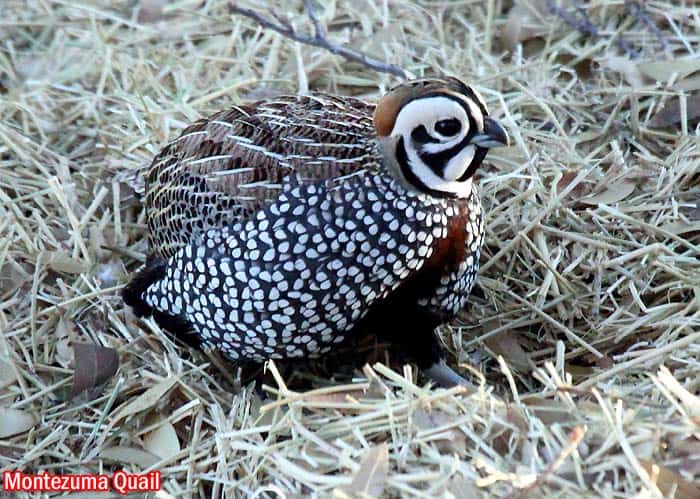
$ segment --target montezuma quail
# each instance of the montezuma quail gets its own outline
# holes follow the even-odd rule
[[[232,359],[263,361],[269,358],[309,357],[325,353],[360,328],[370,328],[403,349],[436,381],[448,385],[464,381],[446,365],[435,329],[464,306],[475,279],[484,232],[481,203],[472,176],[489,149],[509,142],[503,128],[490,117],[479,93],[455,78],[408,81],[389,92],[375,106],[357,99],[318,93],[278,98],[232,108],[194,123],[156,157],[146,175],[146,204],[150,251],[144,268],[138,272],[124,291],[124,299],[140,316],[152,315],[161,326],[172,331],[194,333],[204,348],[217,348]]]

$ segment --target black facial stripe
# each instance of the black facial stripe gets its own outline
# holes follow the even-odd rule
[[[413,172],[410,167],[408,156],[406,151],[403,137],[400,137],[396,146],[396,159],[399,165],[402,174],[406,180],[420,191],[435,197],[453,198],[458,196],[456,194],[452,193],[434,190],[425,185]]]
[[[457,180],[461,182],[467,180],[473,175],[484,159],[488,151],[486,148],[476,147],[474,156],[467,169]]]
[[[466,147],[469,143],[473,134],[469,133],[462,141],[448,149],[436,153],[418,152],[419,156],[423,162],[427,165],[437,174],[441,177],[444,175],[444,169],[446,168],[449,161]]]
[[[413,172],[410,167],[409,161],[405,146],[403,137],[400,137],[397,143],[396,150],[396,158],[402,173],[406,180],[423,192],[429,192],[430,190]]]
[[[489,115],[485,107],[477,97],[473,89],[467,85],[459,79],[451,76],[446,76],[445,80],[457,86],[460,93],[464,94],[471,98],[477,105],[480,109],[484,116]]]
[[[479,108],[484,116],[488,116],[488,112],[484,105],[482,105],[481,101],[476,95],[473,89],[457,78],[451,77],[447,77],[446,79],[456,85],[459,89],[460,93],[464,94],[470,98]]]
[[[482,112],[483,116],[487,116],[488,112],[484,105],[482,104],[480,99],[479,99],[471,88],[467,87],[466,88],[465,95],[467,95],[477,106],[480,110]]]
[[[424,164],[430,168],[438,177],[443,178],[444,172],[444,161],[436,154],[418,152],[418,156]]]
[[[419,144],[434,143],[439,143],[439,139],[436,138],[430,135],[424,125],[420,125],[413,130],[411,134],[411,137],[413,141]]]

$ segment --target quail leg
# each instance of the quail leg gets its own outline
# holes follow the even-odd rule
[[[448,366],[443,358],[428,368],[423,370],[425,375],[440,386],[448,388],[453,386],[462,385],[468,388],[473,387],[467,380],[455,372],[452,368]]]
[[[438,325],[444,322],[441,318],[426,310],[414,310],[410,313],[406,313],[405,307],[398,306],[393,309],[392,313],[383,316],[383,327],[379,330],[381,335],[391,342],[395,346],[411,361],[415,362],[422,372],[430,379],[438,385],[444,387],[451,387],[460,385],[473,389],[473,385],[450,368],[445,361],[445,352],[435,331]],[[392,318],[388,321],[386,317]]]
[[[446,388],[461,385],[471,389],[475,387],[456,372],[446,363],[444,350],[434,329],[428,334],[423,333],[423,337],[420,342],[414,344],[419,348],[413,348],[411,353],[413,358],[426,376],[438,385]]]

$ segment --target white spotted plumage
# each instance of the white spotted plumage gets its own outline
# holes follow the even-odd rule
[[[219,248],[199,253],[190,261],[186,247],[181,249],[169,260],[169,266],[180,268],[185,260],[192,265],[192,271],[181,276],[189,289],[182,296],[194,328],[206,332],[204,346],[219,349],[234,358],[244,351],[246,358],[262,361],[267,358],[307,356],[320,353],[346,336],[377,300],[383,299],[397,287],[410,272],[419,270],[433,252],[432,240],[446,237],[448,219],[444,213],[453,211],[448,200],[407,192],[395,181],[385,176],[365,176],[363,183],[342,186],[340,198],[333,198],[326,211],[312,212],[319,219],[328,221],[320,225],[311,224],[294,214],[297,207],[307,211],[310,192],[320,189],[323,197],[329,190],[323,186],[300,186],[299,196],[292,198],[285,191],[253,221],[233,225],[224,244],[230,249],[247,248],[236,257],[235,268],[240,269],[232,275],[232,254],[221,253]],[[441,312],[455,313],[466,299],[476,276],[476,266],[472,265],[448,274],[444,285],[423,297],[423,303]],[[177,304],[163,299],[161,282],[150,285],[145,294],[146,303],[164,312],[175,314],[181,312]],[[338,207],[352,206],[361,192],[377,194],[378,209],[350,212],[348,218],[334,216]],[[332,252],[328,235],[346,242],[341,252]],[[289,239],[306,241],[284,251],[275,244]],[[274,258],[268,261],[260,258],[258,248],[265,243],[265,252],[273,252]],[[478,260],[479,240],[474,240],[470,250],[472,262]],[[404,221],[384,215],[403,212]],[[470,207],[481,220],[479,203]],[[398,195],[388,202],[385,193],[389,190]],[[374,226],[379,229],[373,236],[367,228]],[[262,335],[268,339],[260,345],[257,338]],[[262,220],[268,222],[265,230],[260,230]],[[308,251],[314,251],[315,258],[308,258]],[[216,334],[219,329],[226,329],[227,334]],[[219,274],[225,276],[224,280],[213,277]],[[302,337],[295,334],[306,330]],[[224,317],[231,319],[224,325]]]
[[[464,305],[475,280],[483,237],[483,217],[476,187],[468,170],[476,164],[478,147],[469,140],[485,135],[485,108],[479,96],[455,79],[408,83],[392,93],[376,107],[354,99],[318,94],[286,97],[231,109],[195,123],[156,157],[148,173],[146,204],[150,247],[149,262],[125,290],[125,299],[143,314],[153,313],[163,325],[182,324],[195,333],[205,348],[218,348],[231,358],[263,361],[268,358],[306,357],[326,353],[352,333],[367,318],[400,295],[399,309],[449,319]]]

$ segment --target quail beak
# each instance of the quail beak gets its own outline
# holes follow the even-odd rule
[[[483,148],[491,148],[505,146],[509,146],[509,138],[504,128],[498,122],[487,116],[484,119],[484,133],[474,136],[470,142],[471,143]]]

